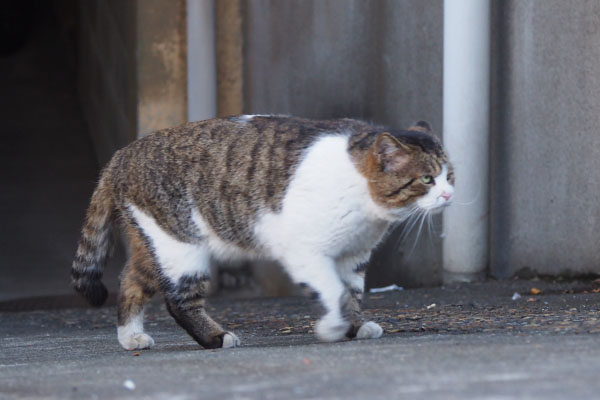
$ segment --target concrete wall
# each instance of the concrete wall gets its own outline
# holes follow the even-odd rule
[[[600,201],[600,181],[594,177],[600,168],[600,62],[600,3],[595,0],[511,0],[494,2],[493,12],[491,190],[490,274],[497,277],[508,277],[523,269],[545,274],[600,273]],[[442,114],[442,25],[443,9],[441,1],[280,1],[257,0],[247,3],[244,13],[245,85],[244,110],[251,113],[287,113],[319,118],[349,116],[364,118],[391,125],[404,126],[417,119],[426,119],[441,128]],[[402,242],[395,233],[373,257],[368,285],[377,285],[394,281],[408,286],[440,283],[440,237],[423,234],[418,242],[411,235]]]
[[[442,26],[443,16],[442,1],[326,0],[282,1],[274,0],[255,0],[244,4],[244,47],[245,55],[244,78],[244,111],[248,113],[284,113],[316,118],[341,117],[351,116],[405,128],[416,120],[426,119],[439,129],[442,125]],[[411,234],[402,241],[395,233],[374,257],[368,279],[368,286],[399,282],[407,286],[438,284],[441,280],[440,226],[435,235],[422,234],[419,243]]]
[[[181,124],[187,121],[187,103],[186,4],[186,0],[139,0],[137,10],[137,55],[138,59],[137,72],[138,98],[138,137],[156,130]]]
[[[243,32],[242,0],[218,0],[215,5],[216,27],[217,96],[217,110],[218,116],[237,115],[243,113],[243,67],[244,63],[243,48],[244,39]]]
[[[490,272],[496,277],[508,277],[525,268],[547,274],[600,272],[600,204],[597,200],[600,181],[594,177],[600,166],[600,137],[597,132],[600,121],[600,4],[595,0],[495,0],[493,14],[491,190]],[[216,3],[219,92],[219,113],[241,109],[247,113],[284,113],[317,118],[352,116],[401,127],[419,119],[429,120],[437,129],[442,127],[442,0],[306,0],[300,1],[256,0],[245,2],[230,0]],[[81,14],[80,84],[85,109],[101,160],[138,135],[185,121],[185,1],[150,0],[140,9],[138,2],[86,1]],[[404,238],[396,231],[374,255],[367,284],[373,286],[396,282],[408,286],[429,285],[441,283],[440,221],[436,219],[434,232]],[[223,72],[225,61],[238,59],[242,48],[244,61]],[[224,90],[223,76],[235,83],[234,89]],[[227,17],[236,24],[226,24]]]
[[[496,2],[495,9],[493,105],[491,215],[491,273],[498,277],[507,277],[524,268],[547,274],[600,272],[600,181],[598,174],[600,167],[600,3],[596,0],[513,0]]]
[[[161,128],[177,125],[187,121],[187,92],[185,0],[145,0],[141,2],[130,0],[92,0],[79,3],[80,14],[78,79],[81,102],[100,164],[104,165],[116,150],[138,137]]]

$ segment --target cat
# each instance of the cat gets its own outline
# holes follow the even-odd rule
[[[346,338],[379,338],[384,331],[376,322],[363,320],[360,309],[364,284],[364,272],[361,267],[392,225],[417,212],[438,212],[450,203],[454,194],[454,174],[452,165],[428,123],[421,121],[406,130],[396,130],[353,119],[314,120],[285,116],[261,116],[244,115],[189,123],[156,132],[135,141],[117,152],[104,169],[92,197],[71,271],[73,287],[96,307],[106,300],[107,290],[100,280],[115,228],[121,227],[128,241],[129,257],[122,273],[118,304],[118,341],[126,350],[150,348],[155,342],[143,329],[143,307],[157,291],[163,294],[168,310],[181,327],[204,348],[226,348],[240,346],[240,341],[234,333],[225,330],[206,313],[205,304],[211,263],[215,260],[270,259],[278,261],[294,282],[309,286],[317,295],[326,311],[315,327],[316,336],[323,341],[337,341]]]

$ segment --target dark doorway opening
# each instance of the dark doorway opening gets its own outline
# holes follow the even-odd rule
[[[86,207],[98,176],[98,164],[79,104],[77,89],[76,25],[77,1],[31,1],[17,0],[2,2],[0,65],[0,176],[1,185],[0,194],[0,301],[18,298],[71,293],[69,273]],[[109,277],[109,286],[114,288],[117,280]]]

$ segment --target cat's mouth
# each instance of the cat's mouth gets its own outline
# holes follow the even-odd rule
[[[446,208],[450,205],[451,205],[451,201],[444,201],[440,204],[437,204],[430,208],[426,210],[428,213],[436,215],[439,214]]]
[[[417,203],[419,207],[424,211],[431,214],[438,214],[442,212],[446,207],[450,206],[452,202],[453,196],[448,197],[450,198],[441,197],[441,196],[433,202],[423,202]]]

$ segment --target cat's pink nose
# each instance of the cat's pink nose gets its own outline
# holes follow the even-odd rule
[[[447,201],[452,197],[452,193],[443,192],[440,196],[441,197],[445,199]]]

